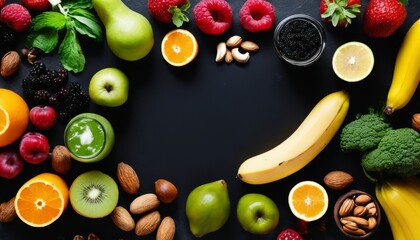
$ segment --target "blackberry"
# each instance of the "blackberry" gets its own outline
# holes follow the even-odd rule
[[[33,99],[34,100],[39,104],[44,104],[48,103],[49,97],[50,97],[50,93],[46,90],[40,89],[41,90],[37,90],[34,94]]]
[[[57,89],[59,89],[67,84],[68,80],[68,74],[67,70],[63,69],[58,69],[53,71],[52,86]]]
[[[47,69],[45,64],[39,61],[35,61],[29,73],[30,75],[34,76],[38,76],[44,73]]]
[[[58,91],[57,92],[57,98],[62,100],[67,98],[70,92],[68,88],[64,87],[63,87]]]

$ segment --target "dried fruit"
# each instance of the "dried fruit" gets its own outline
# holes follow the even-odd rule
[[[161,222],[161,217],[159,211],[154,211],[145,215],[138,220],[135,226],[135,234],[138,236],[144,236],[150,234],[156,230],[159,226]]]
[[[158,228],[156,236],[156,240],[170,240],[174,239],[176,228],[175,222],[172,217],[168,216],[166,216],[162,221]]]
[[[117,177],[119,182],[121,186],[124,190],[125,191],[130,194],[134,194],[137,193],[140,187],[140,182],[137,174],[135,170],[129,165],[123,162],[120,162],[117,167]]]
[[[174,184],[164,179],[158,179],[155,183],[155,191],[158,198],[161,202],[166,203],[170,203],[174,201],[177,197],[178,195],[178,191]]]
[[[128,210],[121,206],[117,206],[113,211],[111,214],[111,218],[115,225],[120,229],[124,231],[132,231],[135,227],[135,222],[134,220],[128,211]]]
[[[342,190],[348,187],[352,184],[354,180],[352,176],[348,173],[343,171],[332,171],[325,175],[324,179],[323,179],[325,184],[330,188],[334,190]]]
[[[160,202],[156,194],[151,193],[147,193],[142,195],[141,195],[136,198],[131,202],[130,207],[130,212],[134,214],[140,214],[154,210],[160,205]]]
[[[9,51],[2,57],[0,71],[0,75],[3,77],[9,77],[16,73],[19,68],[20,68],[21,62],[20,56],[18,52],[14,51]]]
[[[15,219],[17,215],[16,212],[14,204],[15,198],[14,196],[13,198],[6,202],[1,203],[0,206],[0,222],[5,223],[10,222]]]
[[[71,169],[71,165],[72,159],[69,151],[66,146],[60,145],[58,145],[54,147],[51,157],[52,168],[57,172],[61,174],[67,174]]]

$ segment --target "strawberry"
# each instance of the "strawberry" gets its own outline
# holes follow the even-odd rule
[[[360,0],[322,0],[320,4],[320,13],[322,18],[327,22],[331,23],[335,27],[346,27],[351,23],[352,19],[354,19],[360,14],[361,2]]]
[[[22,4],[26,7],[31,10],[38,11],[47,11],[47,10],[51,9],[51,5],[48,0],[22,0]]]
[[[295,230],[291,229],[285,229],[277,236],[277,240],[303,240],[303,239]]]
[[[178,27],[182,26],[183,23],[189,21],[187,14],[190,6],[189,0],[148,0],[148,7],[149,11],[154,18],[159,21],[164,23],[168,23],[172,21],[173,24]]]
[[[391,35],[398,29],[399,29],[404,22],[407,16],[406,8],[404,3],[397,0],[370,0],[366,8],[364,13],[363,28],[364,32],[371,38],[383,38],[387,37]]]
[[[31,16],[27,8],[26,8],[22,5],[15,3],[11,3],[3,7],[0,11],[0,21],[4,23],[15,31],[18,32],[22,32],[30,25],[31,21]]]

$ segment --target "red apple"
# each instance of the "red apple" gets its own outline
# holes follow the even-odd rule
[[[27,132],[22,138],[19,147],[19,152],[23,159],[28,162],[33,164],[37,164],[42,162],[48,158],[50,148],[49,143],[47,137],[40,133],[36,132]]]
[[[57,120],[57,114],[56,110],[52,107],[50,106],[46,106],[40,105],[34,107],[30,110],[29,117],[32,124],[36,129],[43,131],[49,130],[50,129],[56,124]]]
[[[22,170],[24,165],[22,158],[17,151],[11,150],[5,150],[0,152],[0,176],[9,179],[15,178]]]

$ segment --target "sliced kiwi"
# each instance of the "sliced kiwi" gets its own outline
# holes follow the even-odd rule
[[[111,213],[115,208],[118,202],[119,191],[118,190],[118,186],[113,178],[100,171],[94,170],[83,173],[76,178],[71,185],[69,192],[71,205],[76,212],[83,216],[90,218],[99,218],[104,217]]]

